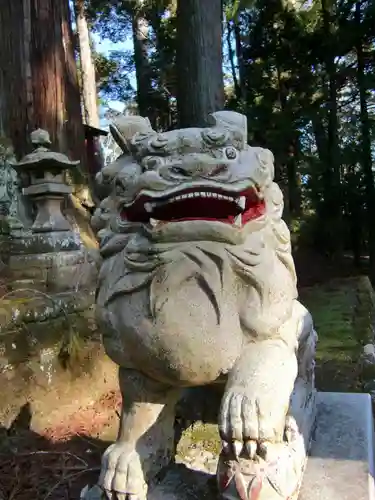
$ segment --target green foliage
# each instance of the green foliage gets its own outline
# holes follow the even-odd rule
[[[288,222],[296,224],[292,231],[295,244],[313,246],[329,256],[348,250],[357,257],[371,248],[371,199],[369,186],[373,184],[371,173],[366,172],[364,130],[368,129],[373,144],[375,118],[375,52],[374,45],[375,3],[367,0],[358,3],[353,0],[336,2],[317,0],[224,0],[223,5],[226,27],[223,34],[227,107],[248,115],[249,143],[270,148],[274,152],[276,180],[286,187],[286,209]],[[88,0],[87,4],[92,30],[114,42],[129,40],[136,36],[135,21],[141,17],[147,25],[147,35],[143,42],[143,60],[135,63],[134,54],[113,52],[108,59],[96,54],[96,64],[100,91],[103,97],[128,102],[134,101],[135,91],[129,84],[128,74],[143,72],[145,89],[137,94],[139,109],[151,114],[153,125],[160,129],[168,129],[176,125],[176,2],[165,0],[130,1]],[[368,122],[363,126],[363,111],[360,106],[361,95],[368,113]],[[358,46],[363,48],[364,59],[363,68],[358,65]],[[140,103],[146,94],[147,103]]]
[[[100,96],[105,100],[116,100],[122,102],[132,101],[135,95],[135,91],[131,85],[128,75],[134,64],[132,54],[127,52],[112,51],[109,57],[107,57],[100,53],[94,51],[94,62],[96,70],[96,79]]]

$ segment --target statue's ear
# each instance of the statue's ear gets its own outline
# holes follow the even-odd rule
[[[221,126],[225,128],[231,129],[235,129],[240,130],[246,142],[247,142],[247,120],[246,116],[236,112],[232,111],[219,111],[211,114],[209,119],[213,126]]]
[[[151,126],[150,119],[139,116],[120,116],[115,118],[113,122],[110,126],[110,131],[114,139],[123,152],[130,153],[129,142],[136,133],[147,134],[153,134],[155,133]]]
[[[268,149],[259,147],[255,147],[252,149],[254,149],[256,156],[259,162],[261,168],[268,171],[271,179],[272,181],[274,178],[274,156],[272,152]]]

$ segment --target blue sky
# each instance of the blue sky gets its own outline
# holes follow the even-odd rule
[[[99,37],[95,32],[92,35],[95,45],[96,50],[100,53],[107,56],[113,51],[125,51],[129,50],[133,51],[133,43],[131,39],[128,39],[123,42],[119,43],[113,43],[109,40],[104,38]],[[110,107],[119,111],[123,111],[124,107],[125,107],[124,103],[117,101],[109,101],[109,105]],[[129,75],[129,78],[131,83],[134,88],[136,88],[136,82],[134,73]],[[104,113],[106,108],[101,109],[101,114]]]

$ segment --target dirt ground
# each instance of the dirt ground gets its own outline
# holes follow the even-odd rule
[[[31,416],[29,407],[24,407],[9,429],[0,428],[0,500],[66,500],[79,499],[81,490],[88,484],[95,484],[98,477],[101,456],[105,449],[115,437],[118,425],[118,413],[120,406],[120,394],[111,392],[92,405],[81,409],[69,417],[63,420],[54,428],[46,429],[41,436],[27,429]],[[110,440],[106,441],[106,434]]]

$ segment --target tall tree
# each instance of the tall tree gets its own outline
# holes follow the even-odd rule
[[[224,107],[224,91],[222,61],[222,0],[179,0],[177,6],[177,104],[180,127],[206,125],[207,118],[210,113]]]
[[[368,92],[366,78],[366,65],[365,42],[362,27],[362,21],[361,2],[357,1],[356,6],[355,17],[357,38],[356,41],[357,69],[357,75],[360,103],[360,119],[361,141],[361,163],[365,180],[368,234],[370,267],[370,277],[373,283],[375,283],[375,195],[374,176],[372,168],[371,126],[368,109]]]
[[[93,127],[99,128],[99,120],[97,100],[97,94],[95,70],[90,41],[90,35],[87,22],[85,8],[85,4],[84,0],[75,0],[75,9],[76,27],[78,40],[80,59],[81,81],[82,95],[85,123]]]
[[[149,23],[144,13],[145,8],[142,1],[136,1],[130,10],[132,21],[132,27],[134,50],[134,57],[137,85],[137,102],[140,115],[149,117],[154,127],[156,121],[155,110],[152,105],[151,69],[148,52],[149,38]]]
[[[73,48],[69,4],[69,0],[2,0],[0,11],[0,83],[2,133],[12,141],[17,157],[24,155],[28,149],[29,134],[34,128],[44,128],[50,133],[54,148],[68,154],[74,159],[85,159],[84,143],[84,134],[81,115],[79,88]]]
[[[341,202],[340,157],[338,129],[338,115],[337,74],[335,58],[336,58],[335,11],[335,6],[333,0],[321,0],[323,27],[322,33],[325,39],[324,48],[325,52],[324,57],[325,69],[328,82],[328,98],[327,102],[328,108],[327,128],[328,142],[328,147],[325,172],[325,191],[324,196],[325,200],[325,216],[337,224],[340,220]]]

